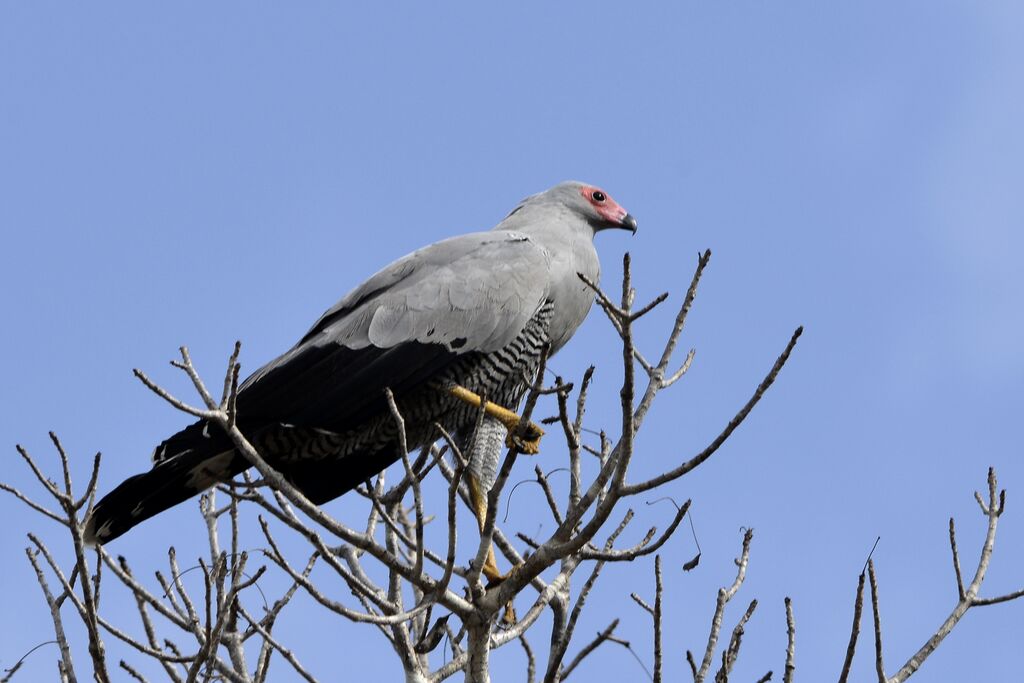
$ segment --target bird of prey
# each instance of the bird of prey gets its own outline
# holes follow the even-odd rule
[[[440,438],[434,423],[443,425],[470,453],[470,492],[480,525],[501,452],[510,431],[518,427],[517,407],[537,371],[543,348],[553,355],[569,340],[588,313],[595,296],[577,274],[596,282],[601,268],[592,238],[607,227],[636,231],[636,220],[601,188],[570,180],[526,198],[492,230],[461,235],[426,246],[385,267],[329,308],[293,348],[253,373],[238,389],[236,424],[267,461],[314,503],[322,504],[349,491],[398,460],[398,428],[388,406],[385,390],[390,389],[405,422],[407,447],[415,450]],[[124,481],[96,504],[86,524],[85,537],[91,543],[106,543],[150,517],[246,470],[250,465],[220,428],[200,420],[162,442],[154,451],[152,469]],[[535,427],[523,449],[535,452],[541,432]],[[480,430],[476,427],[483,398],[487,410]],[[498,573],[490,556],[486,574],[492,578]]]

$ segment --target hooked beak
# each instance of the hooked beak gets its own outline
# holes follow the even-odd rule
[[[637,222],[635,218],[632,214],[627,213],[620,221],[619,225],[622,229],[626,229],[631,231],[631,233],[635,235],[637,231]]]

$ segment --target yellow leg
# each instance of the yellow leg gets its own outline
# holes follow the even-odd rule
[[[486,521],[487,505],[487,497],[483,492],[476,478],[470,474],[468,478],[471,499],[480,530],[482,531]],[[508,574],[502,574],[497,566],[493,542],[488,551],[482,571],[491,585],[499,583],[515,570],[515,566]],[[509,627],[515,624],[517,620],[513,602],[509,601],[506,606],[503,621],[505,626]]]
[[[478,481],[470,474],[468,478],[471,499],[480,530],[482,531],[485,524],[487,509],[487,497],[482,491]],[[488,552],[482,571],[489,581],[500,581],[506,577],[498,570],[494,549],[492,544]]]
[[[533,455],[539,453],[540,440],[545,432],[541,427],[532,422],[527,423],[524,430],[524,435],[516,440],[515,435],[519,427],[521,420],[520,416],[508,409],[492,402],[486,402],[477,394],[459,385],[454,385],[448,389],[452,395],[472,406],[478,408],[483,404],[484,413],[500,422],[508,429],[507,445],[511,446],[516,445],[524,454]]]

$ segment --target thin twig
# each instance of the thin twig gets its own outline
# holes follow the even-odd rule
[[[949,525],[949,534],[953,565],[957,584],[958,596],[958,600],[964,600],[965,594],[960,564],[957,550],[955,526],[954,518],[950,516]]]
[[[702,451],[676,468],[643,482],[623,487],[623,495],[633,495],[647,491],[674,480],[688,473],[710,458],[744,420],[774,382],[788,360],[790,355],[803,331],[803,327],[798,327],[782,352],[748,401],[730,421],[719,435]]]
[[[576,656],[564,667],[560,673],[559,679],[563,681],[567,679],[580,663],[603,643],[609,641],[619,623],[619,619],[615,618],[604,630],[600,632],[578,652]]]
[[[747,609],[738,622],[732,631],[728,645],[722,654],[722,663],[720,668],[715,677],[716,683],[727,683],[729,675],[737,659],[741,646],[746,624],[751,617],[758,604],[756,598],[749,603]]]
[[[654,668],[653,677],[654,683],[661,683],[662,677],[662,608],[663,586],[661,560],[660,555],[655,555],[655,580],[656,588],[654,609],[652,614],[654,631]]]
[[[75,683],[76,678],[71,654],[59,609],[46,580],[42,570],[37,561],[38,552],[26,547],[25,552],[36,574],[37,580],[42,590],[44,597],[49,608],[55,632],[55,636],[61,655],[62,670],[70,683]]]
[[[741,557],[735,560],[737,567],[737,575],[731,586],[719,589],[714,613],[703,659],[695,677],[696,683],[702,683],[706,678],[718,640],[721,629],[725,606],[738,591],[744,580],[749,559],[750,545],[753,533],[753,529],[748,528],[745,532],[742,545]]]
[[[795,622],[791,599],[787,596],[785,600],[787,631],[787,644],[783,683],[792,683],[795,669]]]
[[[884,671],[882,639],[877,584],[873,560],[869,558],[868,565],[868,571],[873,618],[874,630],[875,654],[875,664],[878,683],[886,683],[887,680]]]
[[[850,672],[860,630],[860,623],[863,604],[863,592],[866,574],[863,570],[859,575],[855,599],[853,620],[851,628],[851,633],[842,669],[839,678],[839,683],[847,683]]]

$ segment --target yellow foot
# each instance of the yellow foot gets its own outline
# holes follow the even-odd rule
[[[502,619],[502,625],[506,628],[510,628],[516,624],[517,620],[517,616],[515,611],[513,602],[509,601],[505,607],[505,612]]]
[[[511,428],[505,442],[508,447],[514,447],[520,452],[527,455],[537,455],[540,451],[540,439],[543,434],[543,430],[535,437],[529,437],[529,429],[541,430],[538,426],[531,422],[527,425],[528,435],[524,437],[516,437],[513,430]]]
[[[496,564],[489,567],[486,562],[482,571],[488,579],[488,587],[494,587],[499,585],[510,577],[514,575],[522,564],[513,565],[508,572],[503,574],[498,570]],[[493,559],[493,554],[489,554],[488,559],[488,563]]]
[[[482,571],[489,578],[487,587],[490,588],[496,587],[513,575],[520,568],[521,564],[513,566],[507,573],[501,574],[495,565],[489,569],[486,563]],[[501,625],[506,628],[514,626],[517,621],[517,617],[514,606],[514,604],[511,600],[506,604],[503,618],[502,616]],[[493,560],[493,552],[488,557],[488,561]]]
[[[487,498],[478,480],[470,473],[468,480],[472,505],[474,514],[477,519],[479,527],[482,531],[485,524],[487,508]],[[514,566],[507,574],[503,574],[498,568],[493,543],[488,550],[481,572],[487,578],[489,588],[498,585],[514,572],[519,566]]]
[[[488,580],[488,586],[492,586],[497,585],[504,581],[507,575],[501,573],[497,566],[495,554],[492,545],[486,557],[482,572]]]
[[[515,436],[520,427],[521,419],[518,414],[500,405],[490,402],[484,402],[479,395],[459,385],[454,385],[448,389],[452,395],[472,406],[478,408],[483,404],[485,414],[501,422],[509,432],[506,442],[509,447],[516,446],[523,454],[533,455],[539,453],[540,447],[540,440],[545,431],[538,425],[532,422],[527,422],[520,437]]]

